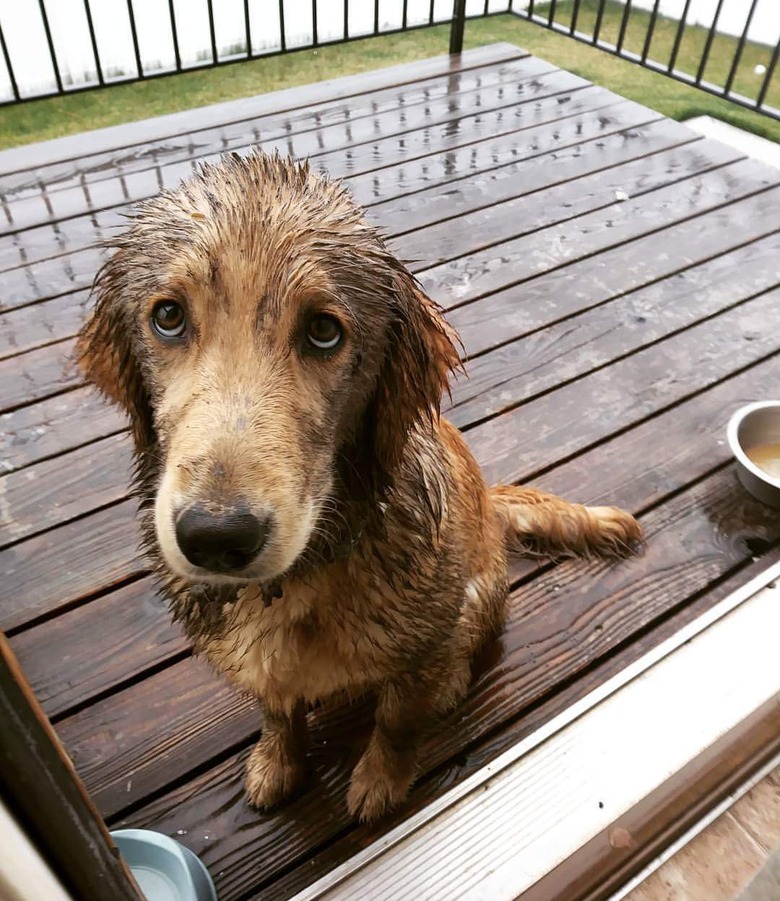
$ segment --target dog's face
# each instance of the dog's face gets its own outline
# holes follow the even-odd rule
[[[204,168],[192,181],[141,206],[128,232],[113,242],[115,252],[96,280],[98,304],[80,339],[80,357],[89,378],[130,413],[139,458],[154,458],[154,530],[161,555],[172,572],[191,581],[269,581],[287,571],[333,515],[335,480],[357,442],[373,444],[367,457],[387,475],[398,463],[408,430],[438,405],[449,369],[457,364],[457,354],[439,312],[382,243],[343,188],[291,162],[259,155]]]

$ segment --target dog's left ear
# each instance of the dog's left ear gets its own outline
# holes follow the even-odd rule
[[[134,326],[120,300],[112,260],[103,267],[96,278],[93,291],[98,295],[95,308],[80,332],[77,341],[77,362],[83,373],[108,399],[122,407],[129,416],[136,449],[139,454],[150,448],[155,438],[150,402],[132,340],[132,331]]]
[[[393,274],[393,305],[395,317],[390,327],[388,351],[379,376],[375,401],[375,453],[386,474],[391,474],[400,461],[410,430],[424,418],[433,419],[439,415],[442,396],[445,391],[449,392],[449,375],[461,367],[457,333],[446,321],[439,306],[427,296],[412,275],[398,263]]]

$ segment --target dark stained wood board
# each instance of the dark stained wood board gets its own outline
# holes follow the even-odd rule
[[[304,157],[309,156],[326,160],[337,146],[342,157],[354,153],[348,168],[354,172],[367,165],[371,154],[367,151],[379,144],[397,157],[412,158],[414,149],[428,143],[424,137],[438,128],[444,134],[447,130],[442,124],[454,120],[462,123],[464,137],[476,139],[486,124],[497,125],[509,117],[500,115],[503,108],[534,105],[563,91],[589,88],[584,80],[530,57],[509,65],[498,83],[482,86],[475,80],[473,90],[455,98],[450,95],[406,107],[401,104],[378,114],[312,130],[316,123],[316,112],[306,125],[288,130],[281,122],[275,133],[259,142],[264,149]],[[149,160],[151,165],[132,173],[89,183],[79,178],[79,185],[9,202],[3,205],[12,220],[6,231],[17,231],[44,223],[139,200],[152,195],[161,188],[175,185],[182,176],[191,173],[194,159],[203,162],[213,161],[219,154],[219,148],[203,155],[193,151],[175,162]],[[510,119],[517,128],[526,127],[528,118],[545,121],[546,109],[556,102],[549,99],[538,113],[516,112]],[[406,133],[407,118],[411,123],[410,135],[412,144],[409,155],[399,145],[399,136]],[[244,139],[242,150],[257,142],[251,131]],[[483,95],[487,122],[471,110],[481,108]],[[459,127],[449,142],[457,147]]]
[[[75,173],[54,182],[44,182],[46,190],[42,191],[40,182],[6,192],[6,202],[12,216],[20,203],[46,195],[56,211],[62,200],[58,195],[69,190],[74,198],[82,197],[93,207],[97,186],[104,182],[124,179],[126,185],[135,173],[211,158],[218,153],[242,151],[254,143],[304,157],[375,140],[380,135],[389,136],[465,117],[480,109],[510,105],[540,90],[527,87],[537,79],[558,71],[555,66],[528,55],[496,66],[486,66],[423,82],[399,93],[396,88],[351,99],[349,104],[308,109],[291,116],[285,114],[268,116],[236,125],[232,129],[189,136],[181,147],[150,148],[148,153],[136,151],[118,166],[112,165]],[[159,176],[165,184],[168,180],[164,174]],[[587,85],[581,79],[577,85]]]
[[[285,132],[342,122],[401,106],[411,105],[455,91],[468,90],[473,79],[488,83],[502,76],[506,64],[529,56],[527,51],[505,44],[465,51],[459,59],[443,56],[424,61],[425,72],[420,63],[405,64],[338,80],[300,87],[288,91],[210,106],[180,114],[70,138],[73,151],[70,156],[56,153],[55,141],[32,148],[26,147],[15,152],[6,150],[0,157],[4,174],[0,178],[0,198],[14,196],[19,189],[40,189],[41,185],[63,186],[82,177],[106,178],[148,167],[148,160],[178,154],[188,160],[196,149],[218,150],[233,143],[242,135],[251,134],[271,117]],[[157,138],[143,138],[141,130],[151,131],[155,125],[163,125]],[[132,140],[124,141],[115,137],[123,130]],[[36,150],[49,157],[45,160],[34,160]],[[279,103],[282,93],[293,100],[289,103]],[[105,145],[100,148],[85,145],[99,142]],[[416,74],[412,79],[403,74],[412,71]],[[8,159],[16,156],[16,165]],[[178,120],[179,128],[170,125]]]
[[[313,156],[317,166],[337,177],[355,176],[361,173],[370,173],[377,168],[377,159],[383,159],[383,169],[396,165],[391,174],[393,183],[403,179],[403,163],[414,162],[420,158],[427,159],[431,146],[440,147],[437,137],[453,147],[484,142],[486,136],[510,134],[519,129],[556,121],[560,98],[553,95],[534,104],[520,104],[509,111],[489,110],[461,121],[456,120],[457,128],[450,123],[437,129],[423,129],[380,140],[369,146],[358,145],[354,150]],[[104,257],[97,248],[91,247],[70,254],[7,270],[4,277],[3,309],[84,288]],[[619,102],[617,97],[598,89],[584,87],[566,107],[570,115]],[[154,180],[151,173],[143,173],[149,181],[147,190],[136,198],[128,197],[125,202],[154,194],[164,187],[175,187],[194,170],[191,164],[179,164],[171,171],[167,170]],[[419,176],[425,186],[445,180],[450,163],[443,165],[441,176],[433,165],[423,166]],[[360,186],[354,186],[354,194],[362,202]],[[100,200],[92,197],[96,209],[101,209]],[[85,211],[80,208],[72,215],[81,215]],[[565,84],[567,79],[558,73]]]
[[[494,169],[480,168],[480,180],[503,180],[515,173],[519,162],[553,155],[556,167],[524,168],[523,188],[527,188],[530,171],[539,171],[542,185],[552,177],[563,181],[580,171],[595,171],[596,162],[584,163],[576,149],[589,142],[611,137],[610,142],[599,147],[608,166],[613,146],[618,153],[625,142],[641,136],[638,126],[662,119],[668,134],[672,129],[695,140],[695,135],[683,127],[632,101],[615,100],[599,117],[588,115],[587,109],[565,119],[539,125],[503,139],[505,144],[513,140],[512,157]],[[0,247],[0,270],[53,258],[88,247],[109,236],[116,227],[123,224],[127,206],[116,207],[24,230]],[[457,213],[456,195],[463,192],[461,203],[470,203],[468,186],[476,180],[467,173],[459,174],[445,185],[438,184],[408,196],[383,201],[381,184],[389,178],[385,169],[346,180],[355,193],[369,193],[369,199],[364,204],[381,224],[403,230],[403,222],[398,225],[388,216],[402,203],[421,225],[439,218],[437,201],[444,204],[444,216],[453,215],[447,202],[449,196]],[[448,153],[471,158],[471,168],[475,169],[488,149],[494,158],[500,154],[501,143],[489,138],[478,144]],[[417,166],[426,167],[438,154],[434,151],[430,156],[417,161]],[[631,128],[620,142],[615,136]],[[410,165],[406,164],[403,169],[408,178]],[[478,199],[483,193],[474,185]],[[562,161],[573,156],[567,167]],[[486,158],[482,163],[483,167],[489,165]]]
[[[508,634],[489,654],[468,702],[427,745],[422,779],[408,810],[432,798],[633,657],[667,629],[707,608],[731,580],[746,576],[780,539],[774,520],[738,487],[723,439],[724,424],[736,405],[763,396],[780,375],[778,235],[780,176],[653,113],[502,46],[493,59],[487,50],[450,79],[443,61],[419,70],[426,83],[384,77],[320,93],[309,111],[301,98],[275,108],[269,98],[220,119],[196,113],[191,126],[138,123],[138,138],[86,135],[83,155],[74,143],[30,152],[30,171],[13,169],[14,208],[31,219],[0,245],[0,279],[10,286],[0,321],[0,495],[2,504],[0,620],[105,815],[166,830],[206,854],[225,898],[251,897],[267,882],[277,898],[383,831],[352,828],[344,813],[343,788],[368,723],[367,710],[326,710],[314,716],[316,780],[296,802],[264,817],[243,804],[239,761],[262,727],[256,708],[193,659],[154,591],[138,552],[134,500],[126,498],[129,452],[123,417],[103,404],[65,365],[100,255],[95,243],[117,224],[129,198],[147,195],[191,170],[191,162],[271,134],[269,126],[288,129],[297,148],[314,148],[314,162],[344,176],[381,226],[461,330],[474,379],[456,383],[451,417],[467,429],[467,438],[492,477],[522,479],[585,502],[618,502],[641,514],[651,536],[646,555],[616,567],[519,561],[511,566],[515,586]],[[443,82],[458,95],[448,114]],[[519,86],[535,99],[506,97]]]

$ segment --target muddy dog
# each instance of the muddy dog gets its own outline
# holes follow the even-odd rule
[[[258,154],[203,166],[189,182],[139,205],[126,232],[109,243],[114,253],[95,279],[96,306],[79,339],[80,362],[89,379],[129,414],[134,439],[144,536],[174,613],[200,653],[237,685],[260,698],[264,711],[263,734],[247,761],[246,786],[251,803],[264,809],[289,796],[304,778],[306,705],[335,696],[376,695],[375,727],[353,774],[347,800],[351,814],[370,821],[403,800],[414,778],[417,749],[427,728],[466,694],[473,655],[502,625],[508,592],[506,551],[619,555],[641,539],[634,518],[614,507],[584,507],[528,488],[487,486],[461,434],[438,413],[450,373],[459,366],[457,337],[434,302],[390,251],[343,186],[295,161]]]

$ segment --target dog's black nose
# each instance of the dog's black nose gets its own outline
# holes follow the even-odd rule
[[[259,519],[243,507],[217,513],[209,512],[203,505],[195,504],[182,512],[177,519],[175,529],[177,542],[182,552],[189,562],[197,566],[214,572],[225,573],[242,569],[250,563],[261,551],[269,535],[271,522],[270,518]]]

